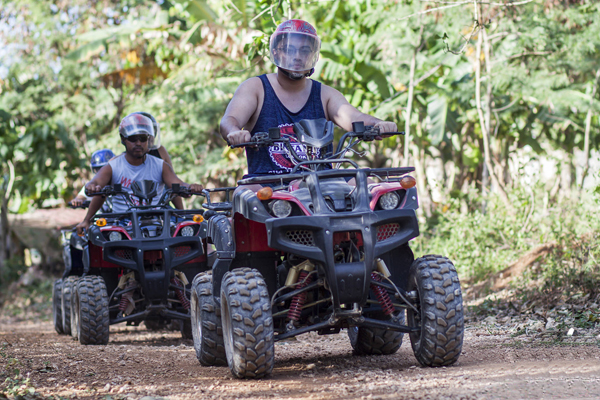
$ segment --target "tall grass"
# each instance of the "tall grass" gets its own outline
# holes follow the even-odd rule
[[[440,254],[449,257],[456,265],[462,280],[476,283],[506,268],[530,250],[541,244],[555,243],[554,249],[528,269],[519,283],[522,287],[528,284],[540,292],[549,293],[560,292],[565,295],[576,293],[587,293],[597,295],[600,285],[600,234],[600,217],[598,211],[598,194],[585,191],[580,197],[578,192],[560,193],[554,198],[541,186],[513,190],[509,195],[515,210],[508,210],[497,197],[489,199],[485,215],[481,211],[481,199],[475,192],[460,199],[453,199],[443,206],[421,226],[421,236],[415,240],[412,246],[417,256],[425,254]]]

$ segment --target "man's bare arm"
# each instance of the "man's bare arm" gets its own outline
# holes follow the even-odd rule
[[[367,125],[371,125],[379,127],[382,132],[393,132],[397,131],[397,125],[393,122],[383,121],[368,114],[363,113],[350,104],[340,92],[330,87],[323,85],[322,88],[326,105],[326,110],[329,117],[335,124],[347,131],[352,131],[352,122],[362,121]]]
[[[250,132],[244,129],[258,108],[258,96],[257,91],[262,89],[260,79],[255,77],[247,80],[239,86],[227,108],[220,124],[220,132],[223,138],[232,145],[246,142],[250,140]]]
[[[203,186],[199,184],[188,184],[181,180],[175,173],[171,165],[167,164],[168,163],[163,163],[163,180],[167,187],[171,188],[174,183],[178,183],[183,186],[188,187],[192,192],[197,193],[201,192],[203,190]],[[183,209],[183,201],[174,204],[177,209]]]
[[[172,166],[172,161],[168,152],[165,147],[161,145],[158,149],[158,151],[160,155],[164,162]],[[174,205],[176,209],[182,209],[184,208],[183,201],[181,197],[175,197],[175,198],[171,200],[172,204]]]
[[[91,181],[85,185],[86,191],[90,193],[100,192],[106,185],[110,184],[112,177],[112,167],[108,164],[101,168]],[[92,218],[101,207],[104,204],[105,198],[101,196],[94,196],[91,201],[84,219],[81,223],[77,225],[77,232],[79,235],[83,235],[84,230],[89,228]]]

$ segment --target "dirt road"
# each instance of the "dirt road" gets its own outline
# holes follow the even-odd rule
[[[398,354],[391,356],[369,357],[353,357],[346,333],[331,336],[305,335],[296,340],[276,344],[276,363],[272,378],[260,381],[241,381],[233,378],[227,367],[203,367],[197,362],[191,341],[181,339],[178,332],[148,332],[143,328],[112,327],[109,346],[81,346],[69,337],[55,334],[49,322],[37,323],[1,323],[0,328],[0,387],[6,391],[7,382],[1,383],[15,367],[20,370],[23,379],[30,377],[29,385],[41,399],[53,395],[62,398],[95,399],[139,399],[143,398],[196,399],[298,399],[550,399],[600,399],[600,350],[598,338],[590,335],[572,337],[559,341],[527,335],[511,337],[484,324],[467,326],[462,356],[455,366],[437,369],[421,368],[415,360],[407,336]],[[17,385],[13,382],[13,393]]]

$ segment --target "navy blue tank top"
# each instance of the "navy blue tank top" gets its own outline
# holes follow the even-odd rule
[[[307,101],[300,111],[294,113],[288,110],[281,102],[277,96],[266,75],[260,75],[264,90],[264,99],[261,111],[254,127],[251,132],[252,137],[256,132],[268,132],[269,128],[280,127],[281,136],[290,137],[292,145],[300,156],[305,156],[306,152],[305,147],[296,141],[296,136],[293,130],[293,123],[298,122],[303,119],[314,119],[325,118],[321,97],[321,83],[313,80],[310,94]],[[294,165],[291,160],[285,147],[281,143],[270,147],[254,148],[247,148],[246,152],[248,163],[248,173],[245,177],[275,174],[284,174],[290,172]]]

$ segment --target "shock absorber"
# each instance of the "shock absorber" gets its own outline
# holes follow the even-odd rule
[[[370,288],[375,294],[381,306],[384,313],[388,316],[394,314],[395,308],[392,303],[392,301],[386,289],[378,285],[371,283]],[[377,273],[373,272],[371,276],[373,281],[381,282],[381,279]]]
[[[174,277],[174,278],[171,279],[171,283],[177,288],[174,290],[177,297],[184,308],[184,309],[189,310],[190,308],[190,302],[185,295],[184,291],[184,287],[180,281]]]
[[[130,290],[122,295],[119,304],[119,309],[124,315],[128,315],[132,312],[135,307],[135,302],[134,304],[133,297],[134,291]],[[126,288],[131,289],[136,286],[136,282],[133,280],[127,281]]]
[[[301,314],[301,310],[304,305],[306,301],[307,296],[307,292],[301,292],[293,297],[287,316],[290,321],[289,327],[290,326],[293,328],[295,322],[299,321]],[[309,272],[305,270],[302,270],[299,275],[298,280],[299,283],[295,286],[296,290],[304,288],[310,284],[312,280],[312,276],[309,276]]]

